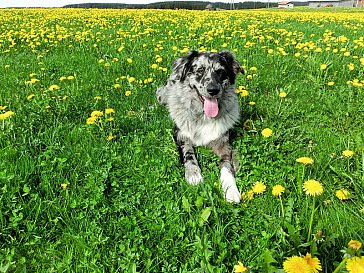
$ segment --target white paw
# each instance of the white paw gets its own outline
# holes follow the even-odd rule
[[[197,166],[192,164],[185,167],[185,177],[187,182],[192,185],[196,185],[203,181],[203,176],[202,176],[200,168]]]
[[[236,185],[236,183],[234,175],[230,172],[228,168],[224,167],[221,170],[221,177],[220,179],[222,188],[226,201],[230,203],[239,203],[241,200],[241,195]]]

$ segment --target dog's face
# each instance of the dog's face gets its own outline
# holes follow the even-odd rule
[[[203,52],[191,51],[188,55],[177,59],[174,65],[173,70],[174,78],[189,86],[197,95],[201,101],[206,116],[213,118],[217,116],[219,112],[219,106],[218,101],[231,86],[235,84],[235,80],[238,73],[244,73],[239,63],[231,53],[227,51],[223,51],[215,53],[209,52]]]

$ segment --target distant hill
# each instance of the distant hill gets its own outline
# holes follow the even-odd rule
[[[216,2],[218,3],[212,3],[204,1],[173,1],[169,2],[161,2],[146,4],[139,4],[105,3],[88,3],[67,5],[63,8],[95,8],[106,9],[110,8],[117,9],[183,9],[198,10],[202,10],[206,9],[207,5],[212,5],[213,9],[230,9],[230,4],[228,3]],[[268,7],[268,2],[256,2],[250,1],[248,2],[240,2],[234,4],[235,9],[251,9],[264,8]],[[296,6],[307,6],[309,2],[291,2]],[[269,7],[276,7],[279,5],[276,3],[269,3]]]

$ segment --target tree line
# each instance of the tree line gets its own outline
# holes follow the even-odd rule
[[[213,3],[202,1],[172,1],[168,2],[161,2],[146,4],[129,4],[107,3],[91,3],[77,4],[67,5],[63,8],[95,8],[106,9],[110,8],[117,9],[179,9],[200,10],[204,10],[208,8],[211,10],[227,9],[231,9],[231,5],[228,3],[216,2],[218,3]],[[254,9],[272,7],[277,7],[279,3],[257,2],[250,1],[248,2],[243,2],[235,3],[234,6],[235,9]],[[309,4],[306,2],[292,2],[296,6],[305,6]]]

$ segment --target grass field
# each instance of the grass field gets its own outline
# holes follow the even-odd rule
[[[202,12],[194,11],[130,10],[2,9],[0,16],[0,272],[234,272],[244,272],[243,267],[237,267],[239,261],[249,268],[250,272],[318,272],[318,268],[288,267],[289,261],[309,259],[308,253],[320,260],[322,272],[363,272],[360,262],[349,256],[361,256],[361,251],[347,245],[351,239],[364,243],[364,10],[301,9],[290,11],[270,10]],[[232,50],[243,66],[247,74],[238,77],[237,90],[241,105],[241,123],[236,127],[233,145],[241,162],[236,182],[243,195],[243,202],[238,205],[226,204],[220,189],[218,159],[207,149],[198,147],[197,151],[205,182],[195,187],[187,185],[172,136],[173,126],[167,112],[155,99],[156,88],[165,82],[174,59],[192,49],[212,51],[224,49]],[[279,196],[277,190],[278,184],[286,190]],[[308,157],[304,163],[296,162],[300,157]],[[271,137],[267,133],[266,127],[272,130]],[[305,183],[312,180],[320,182],[315,184]]]

